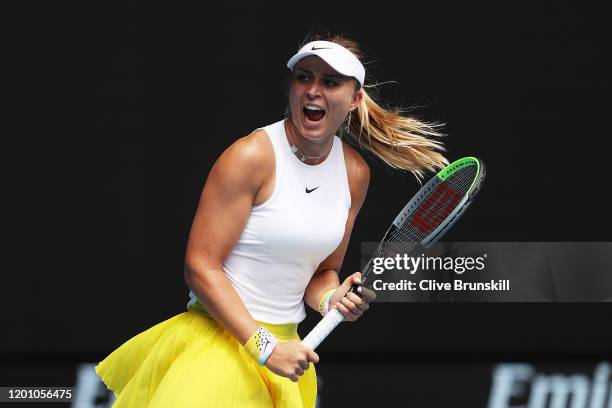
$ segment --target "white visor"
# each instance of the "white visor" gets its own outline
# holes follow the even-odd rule
[[[340,45],[329,41],[314,41],[305,45],[288,61],[287,66],[292,71],[296,64],[305,57],[314,55],[319,57],[339,73],[345,76],[354,77],[362,87],[365,79],[365,69],[356,56],[347,49]]]

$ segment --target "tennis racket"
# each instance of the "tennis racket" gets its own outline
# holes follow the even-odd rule
[[[394,256],[398,254],[409,254],[414,251],[427,249],[441,238],[460,217],[472,202],[479,190],[485,177],[485,167],[483,162],[475,157],[465,157],[454,162],[437,173],[431,180],[427,182],[405,206],[397,216],[381,241],[374,256],[366,265],[363,271],[361,281],[364,286],[372,271],[373,258],[377,257]],[[332,309],[324,317],[303,340],[302,344],[314,349],[326,338],[343,319],[342,314],[336,309]],[[356,290],[357,285],[350,290]]]

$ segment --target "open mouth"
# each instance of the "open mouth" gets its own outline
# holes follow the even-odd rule
[[[314,105],[306,105],[303,109],[304,114],[309,121],[311,122],[315,122],[316,123],[321,121],[325,115],[325,113],[326,113],[324,109]]]

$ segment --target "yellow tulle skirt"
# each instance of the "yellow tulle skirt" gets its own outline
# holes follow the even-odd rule
[[[273,373],[264,366],[259,366],[245,351],[233,335],[219,325],[197,302],[189,310],[162,322],[135,336],[120,346],[95,367],[96,372],[109,389],[113,391],[116,397],[115,407],[183,408],[198,407],[314,407],[317,393],[316,373],[312,364],[297,383]],[[299,341],[296,324],[272,325],[259,322],[281,341],[295,339]]]

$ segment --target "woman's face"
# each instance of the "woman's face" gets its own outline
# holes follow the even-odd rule
[[[309,56],[300,60],[294,68],[289,90],[289,101],[292,122],[303,137],[311,141],[325,143],[331,135],[335,134],[350,111],[357,107],[362,97],[361,92],[355,89],[355,79],[341,75],[319,57],[315,56]]]

